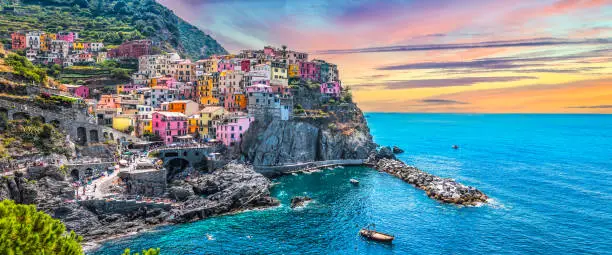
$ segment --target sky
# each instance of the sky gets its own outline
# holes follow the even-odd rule
[[[418,0],[406,1],[384,0],[347,0],[343,1],[317,0],[299,1],[275,0],[157,0],[182,18],[198,27],[221,43],[230,52],[237,53],[242,49],[260,49],[267,45],[279,47],[285,44],[291,49],[310,53],[310,58],[323,59],[338,65],[343,86],[351,87],[355,100],[364,111],[389,112],[459,112],[482,113],[612,113],[612,0]]]

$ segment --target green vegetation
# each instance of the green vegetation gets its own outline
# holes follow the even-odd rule
[[[343,87],[341,94],[341,97],[340,102],[345,103],[352,103],[352,92],[350,87],[348,86],[344,87]]]
[[[0,130],[4,130],[0,134],[1,145],[6,154],[4,158],[9,158],[13,155],[25,156],[23,154],[34,154],[41,153],[45,155],[56,154],[70,156],[70,149],[65,146],[65,136],[52,125],[42,123],[40,119],[34,118],[35,119],[15,120],[1,123]]]
[[[295,104],[294,111],[293,109],[294,114],[301,114],[305,113],[305,111],[301,104],[297,104],[296,106]]]
[[[0,254],[83,254],[81,246],[82,237],[78,236],[72,231],[68,233],[64,225],[58,220],[41,211],[37,211],[35,205],[28,205],[16,204],[10,200],[2,200],[0,204]]]
[[[5,63],[13,69],[13,73],[21,76],[30,81],[36,82],[40,84],[46,84],[47,80],[47,70],[37,67],[30,62],[27,58],[14,53],[9,53],[5,59],[4,58]]]
[[[155,249],[151,248],[147,250],[144,250],[140,253],[130,253],[130,249],[126,249],[122,255],[158,255],[160,254],[160,250],[159,248]]]
[[[41,30],[53,33],[61,31],[74,31],[79,33],[79,37],[85,41],[102,41],[107,46],[118,45],[127,40],[150,38],[161,43],[161,49],[167,51],[173,48],[179,51],[184,56],[194,59],[213,54],[223,54],[228,53],[216,41],[192,25],[179,18],[170,10],[152,0],[42,0],[0,0],[1,7],[15,6],[14,11],[5,11],[0,17],[0,35],[5,43],[10,41],[10,33],[21,30]]]

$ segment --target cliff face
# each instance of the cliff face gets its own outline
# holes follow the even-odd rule
[[[295,118],[289,121],[274,120],[270,122],[256,120],[243,137],[240,147],[240,153],[247,160],[255,165],[278,165],[291,163],[338,159],[366,159],[370,153],[376,148],[362,113],[355,104],[348,103],[341,105],[330,107],[316,115]]]

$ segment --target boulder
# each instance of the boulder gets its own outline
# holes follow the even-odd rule
[[[312,200],[313,199],[307,196],[296,196],[291,199],[291,203],[290,207],[293,208],[300,207],[304,206],[307,202]]]
[[[404,152],[405,151],[397,146],[393,146],[392,148],[392,152],[395,154],[399,154]]]

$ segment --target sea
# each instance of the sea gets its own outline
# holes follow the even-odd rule
[[[316,173],[284,176],[273,180],[277,184],[270,192],[283,203],[279,207],[211,218],[189,224],[161,227],[153,231],[105,243],[91,255],[120,254],[126,248],[139,251],[145,248],[161,248],[162,254],[457,254],[612,254],[612,115],[510,114],[431,114],[365,113],[376,143],[383,145],[395,145],[405,150],[400,159],[425,171],[476,187],[491,197],[490,203],[479,207],[465,207],[439,203],[427,197],[424,192],[390,175],[365,167],[350,167],[329,169]],[[390,245],[366,240],[358,235],[359,229],[373,223],[378,231],[393,234],[396,238]],[[313,201],[300,209],[291,209],[289,205],[292,196],[311,196]],[[348,183],[351,177],[360,181],[358,187]]]

